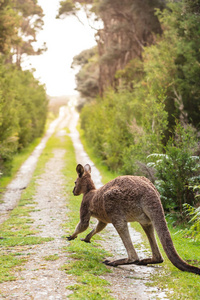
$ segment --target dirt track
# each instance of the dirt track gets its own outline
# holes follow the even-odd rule
[[[75,283],[73,277],[60,270],[60,268],[68,258],[62,248],[67,245],[66,239],[62,238],[64,234],[61,224],[66,221],[67,212],[66,205],[66,200],[64,197],[64,181],[62,176],[63,160],[64,150],[56,149],[55,145],[54,156],[46,165],[44,173],[38,179],[37,191],[35,197],[37,204],[34,211],[31,216],[34,221],[34,227],[39,229],[38,235],[45,237],[52,237],[55,239],[42,245],[36,245],[26,251],[30,253],[32,259],[27,262],[21,271],[17,274],[18,280],[0,284],[0,290],[2,295],[0,299],[20,300],[33,299],[49,300],[52,299],[66,299],[71,292],[66,289],[66,286]],[[125,266],[123,267],[113,268],[113,273],[107,274],[103,277],[111,283],[111,289],[113,297],[117,299],[166,299],[165,294],[160,292],[156,287],[153,289],[145,286],[145,282],[149,280],[153,272],[158,272],[160,267]],[[72,107],[61,109],[60,117],[52,127],[49,136],[51,135],[57,125],[59,128],[58,134],[65,134],[62,129],[68,125],[70,133],[76,152],[77,162],[82,164],[89,163],[92,165],[92,177],[97,187],[101,186],[101,179],[98,171],[88,157],[81,145],[76,127],[78,115]],[[117,258],[126,255],[124,248],[120,239],[111,225],[101,234],[106,238],[101,244],[105,249],[113,253]],[[32,174],[39,154],[32,154],[33,164],[27,163],[22,167],[22,171],[27,169],[29,174]],[[2,204],[2,222],[7,217],[6,210],[14,208],[17,198],[8,207],[9,203]],[[26,174],[20,171],[17,180],[14,184],[15,189],[21,190],[22,185],[15,185],[20,182],[27,185],[24,181]],[[141,236],[130,227],[132,238],[135,244],[142,244]],[[60,259],[53,261],[45,261],[45,257],[56,253]],[[138,252],[141,258],[143,254],[148,255],[145,250],[143,245]],[[38,148],[42,150],[48,138],[48,135],[43,142]],[[11,198],[8,193],[7,197]],[[10,191],[14,187],[11,186]],[[20,191],[18,196],[20,198]]]

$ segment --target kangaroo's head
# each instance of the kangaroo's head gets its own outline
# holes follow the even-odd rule
[[[81,195],[79,194],[84,194],[95,188],[94,184],[91,178],[91,168],[89,164],[86,164],[84,167],[80,164],[78,164],[76,168],[76,173],[77,171],[78,176],[75,182],[75,186],[73,190],[73,194],[76,196]]]

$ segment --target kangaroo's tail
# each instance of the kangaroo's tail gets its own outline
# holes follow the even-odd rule
[[[157,213],[158,218],[154,219],[153,222],[155,228],[162,245],[165,252],[167,256],[174,266],[183,271],[191,272],[200,275],[200,268],[190,265],[188,263],[181,259],[176,250],[173,244],[170,233],[168,229],[167,225],[162,208],[161,209],[161,213],[160,211],[158,215]]]

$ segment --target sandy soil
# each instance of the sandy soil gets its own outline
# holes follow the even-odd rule
[[[66,200],[64,197],[64,179],[62,175],[63,161],[64,150],[59,149],[55,149],[53,158],[46,164],[45,171],[38,180],[37,191],[35,197],[36,205],[35,210],[31,216],[34,221],[33,226],[39,230],[38,236],[55,238],[53,240],[41,245],[36,245],[29,247],[24,251],[24,255],[29,254],[31,258],[17,274],[17,280],[0,284],[0,288],[1,294],[0,299],[18,300],[35,299],[41,300],[66,299],[71,292],[65,287],[76,282],[71,275],[68,275],[60,269],[68,258],[62,248],[69,243],[63,238],[64,232],[62,228],[62,223],[66,222],[67,216]],[[153,272],[158,272],[162,267],[153,267],[133,266],[129,265],[115,268],[112,268],[113,272],[105,275],[104,278],[111,283],[112,296],[117,299],[167,299],[164,292],[159,291],[158,288],[151,288],[146,286],[145,282],[149,281]],[[90,163],[92,167],[92,176],[97,188],[102,185],[100,174],[85,152],[80,142],[78,133],[76,127],[78,115],[73,108],[61,108],[60,116],[53,125],[49,134],[38,148],[41,152],[47,140],[54,130],[57,125],[60,129],[60,135],[65,134],[62,129],[68,125],[70,129],[70,134],[76,150],[77,163]],[[123,245],[112,225],[110,225],[103,231],[102,235],[105,239],[101,242],[103,247],[118,257],[127,256]],[[33,171],[40,153],[32,154],[33,162],[32,167],[29,162],[25,164],[19,172],[15,183],[8,188],[8,193],[4,199],[12,198],[10,193],[14,187],[19,191],[18,198],[20,197],[21,188],[28,184],[31,175],[27,181],[24,181],[28,174],[21,172],[26,169],[29,175]],[[135,244],[141,244],[139,256],[148,255],[142,243],[141,236],[130,227],[132,239]],[[0,218],[1,222],[6,219],[8,211],[14,207],[18,200],[16,199],[2,204],[2,213]],[[45,257],[56,254],[59,258],[54,261],[46,261]]]

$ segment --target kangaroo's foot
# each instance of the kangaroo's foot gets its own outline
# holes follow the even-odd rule
[[[78,237],[74,237],[70,235],[71,236],[66,236],[66,237],[68,241],[76,239]]]
[[[91,241],[86,239],[87,238],[83,239],[85,238],[81,238],[80,240],[86,242],[87,243],[91,243]]]
[[[107,260],[103,261],[103,263],[110,266],[117,267],[119,265],[135,264],[138,264],[139,260],[131,260],[127,258],[123,258],[125,259],[114,260],[116,261],[111,261]]]
[[[140,265],[154,264],[158,264],[163,262],[163,259],[161,258],[159,259],[148,258],[140,260],[137,264]]]

